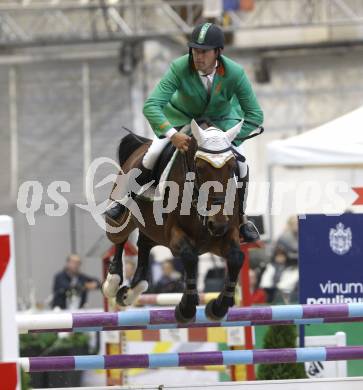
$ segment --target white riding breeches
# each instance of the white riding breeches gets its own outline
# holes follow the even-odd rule
[[[166,146],[169,142],[171,142],[169,138],[166,138],[160,139],[155,134],[152,143],[143,158],[142,163],[143,164],[145,168],[152,170],[154,167],[162,151]],[[189,124],[182,127],[179,131],[180,133],[189,134],[190,134],[190,126]]]
[[[152,143],[143,158],[142,163],[146,169],[152,170],[154,167],[162,151],[171,140],[167,138],[160,139],[155,135],[153,139]],[[238,161],[239,175],[242,180],[247,174],[248,170],[248,166],[246,162]],[[243,155],[244,149],[242,144],[234,148],[238,151],[237,152]]]
[[[170,139],[166,138],[160,139],[155,134],[152,143],[143,158],[142,163],[144,167],[150,170],[152,170],[154,167],[156,163],[158,158],[161,154],[162,151],[170,141]]]

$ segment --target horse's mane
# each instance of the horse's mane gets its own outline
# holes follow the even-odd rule
[[[188,164],[189,168],[193,168],[192,170],[194,171],[194,158],[198,147],[196,139],[195,140],[194,136],[191,136],[191,140],[190,142],[188,151],[186,153],[186,157]]]

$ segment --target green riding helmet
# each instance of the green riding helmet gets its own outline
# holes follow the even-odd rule
[[[212,23],[202,23],[195,27],[192,33],[190,42],[188,42],[188,48],[197,48],[207,50],[220,48],[223,49],[224,45],[224,34],[221,28],[216,25]]]

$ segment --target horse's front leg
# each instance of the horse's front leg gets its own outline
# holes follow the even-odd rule
[[[115,245],[116,248],[114,257],[110,263],[108,273],[105,281],[102,286],[102,291],[104,296],[108,298],[112,298],[116,297],[118,291],[123,282],[123,265],[122,260],[123,250],[126,240],[123,242]]]
[[[116,299],[118,304],[122,306],[127,306],[132,305],[136,302],[140,295],[148,289],[149,269],[149,264],[150,252],[153,247],[158,244],[151,240],[145,235],[140,231],[137,243],[138,249],[138,258],[137,267],[131,282],[130,287],[124,286],[120,289],[117,295]]]
[[[234,299],[237,282],[239,273],[242,267],[244,258],[243,254],[240,250],[239,241],[239,233],[237,228],[231,230],[230,234],[226,237],[225,244],[222,251],[222,255],[226,258],[227,264],[226,276],[223,289],[217,298],[209,302],[206,307],[205,313],[209,320],[220,321],[227,313],[229,308],[235,304]]]
[[[196,249],[186,234],[179,227],[173,227],[171,237],[170,248],[175,256],[177,256],[181,258],[184,268],[185,284],[182,299],[175,309],[175,317],[178,323],[186,323],[190,322],[195,318],[196,312],[196,308],[199,303],[199,298],[197,288],[197,278],[198,256]]]

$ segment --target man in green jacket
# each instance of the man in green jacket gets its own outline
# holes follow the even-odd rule
[[[227,57],[221,55],[224,44],[224,33],[217,25],[210,23],[204,23],[199,25],[193,30],[191,40],[188,44],[189,48],[189,55],[185,55],[173,61],[169,69],[160,81],[144,104],[143,112],[155,133],[153,141],[144,157],[140,167],[141,173],[137,179],[138,184],[142,186],[150,181],[152,169],[166,144],[170,141],[178,150],[187,151],[190,138],[187,134],[177,131],[189,124],[194,117],[199,123],[206,122],[222,130],[227,130],[244,119],[243,125],[240,132],[233,142],[237,151],[241,154],[242,142],[246,137],[250,137],[262,131],[263,114],[249,81],[242,67]],[[241,225],[240,232],[245,241],[251,242],[259,239],[258,231],[252,222],[248,221],[244,213],[246,202],[248,178],[248,167],[246,163],[239,161],[239,175],[244,184],[239,193],[241,214]],[[117,219],[124,210],[124,206],[116,202],[106,213],[111,219]]]

